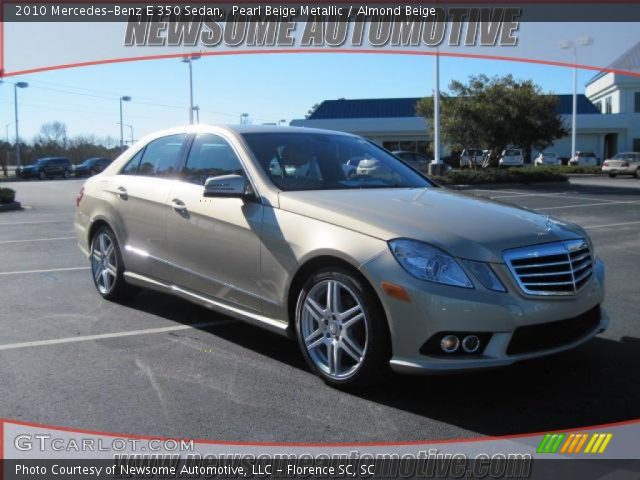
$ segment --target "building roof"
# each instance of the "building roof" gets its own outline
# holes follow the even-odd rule
[[[368,99],[349,99],[327,100],[323,101],[308,119],[312,120],[331,119],[376,118],[391,118],[416,117],[416,104],[421,98],[413,97],[411,98],[390,98]],[[577,114],[596,114],[600,113],[597,107],[584,95],[580,94],[577,99]],[[572,114],[572,95],[557,95],[559,101],[556,110],[558,114]]]
[[[627,71],[640,69],[640,42],[638,42],[615,60],[606,68],[609,70],[600,72],[584,84],[587,86],[606,75],[611,70],[627,70]]]

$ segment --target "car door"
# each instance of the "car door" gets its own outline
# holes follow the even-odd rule
[[[57,174],[56,169],[56,164],[57,160],[55,159],[49,159],[44,163],[43,168],[44,173],[49,177]]]
[[[104,197],[113,206],[111,216],[114,220],[116,232],[124,259],[125,267],[128,271],[158,279],[169,279],[168,254],[166,240],[166,220],[169,207],[167,202],[185,147],[186,134],[174,134],[155,139],[134,155],[119,173],[109,178]]]
[[[242,198],[204,198],[204,184],[207,178],[221,175],[236,174],[246,175],[238,154],[226,139],[217,135],[201,133],[194,139],[182,171],[181,180],[173,185],[168,200],[173,207],[167,216],[167,234],[175,283],[190,290],[202,293],[228,303],[258,312],[262,310],[260,275],[260,238],[264,206],[257,200]]]

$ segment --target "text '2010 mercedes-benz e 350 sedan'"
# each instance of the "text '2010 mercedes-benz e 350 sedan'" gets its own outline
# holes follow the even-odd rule
[[[604,270],[586,233],[579,227],[540,214],[444,190],[381,148],[361,137],[328,131],[279,127],[213,127],[200,125],[159,132],[140,141],[98,175],[88,179],[78,196],[75,224],[80,246],[90,260],[95,287],[105,299],[122,299],[141,286],[170,293],[296,339],[310,368],[330,384],[356,386],[376,381],[389,368],[402,372],[448,372],[500,366],[574,347],[607,328],[608,318],[602,307]]]

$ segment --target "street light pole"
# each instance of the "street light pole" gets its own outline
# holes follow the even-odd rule
[[[571,41],[564,41],[560,43],[560,49],[571,49],[573,52],[573,62],[574,66],[573,71],[573,83],[572,106],[571,151],[571,159],[575,158],[577,147],[577,76],[578,72],[577,51],[577,46],[588,46],[593,43],[593,39],[590,37],[580,37],[575,42]]]
[[[120,148],[124,150],[124,133],[123,112],[123,102],[127,102],[132,100],[130,96],[123,96],[121,97],[120,98]]]
[[[189,67],[189,75],[190,97],[189,120],[189,124],[193,124],[194,101],[193,86],[193,79],[192,62],[202,57],[198,54],[193,54],[193,55],[185,57],[182,60],[183,63],[187,63]]]
[[[15,130],[16,142],[15,146],[16,156],[16,167],[19,167],[21,163],[20,156],[19,126],[18,105],[18,88],[28,88],[28,82],[18,82],[14,84],[14,100]]]

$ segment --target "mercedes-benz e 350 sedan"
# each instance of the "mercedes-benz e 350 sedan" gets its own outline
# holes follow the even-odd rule
[[[348,134],[301,128],[271,127],[214,127],[201,125],[164,131],[142,139],[98,175],[88,179],[78,196],[75,224],[80,247],[90,260],[95,287],[105,299],[122,299],[141,287],[167,292],[296,339],[310,368],[332,385],[362,385],[379,379],[389,367],[398,372],[446,372],[501,366],[575,347],[606,328],[609,320],[602,307],[604,270],[584,229],[543,215],[445,190],[370,141]],[[344,167],[355,159],[377,167],[348,175]]]

